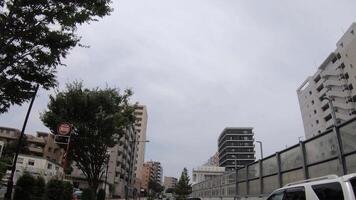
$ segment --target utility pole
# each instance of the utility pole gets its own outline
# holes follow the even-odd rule
[[[15,156],[13,160],[13,162],[10,176],[7,183],[7,188],[6,192],[4,196],[4,200],[11,200],[13,187],[13,182],[14,174],[16,169],[16,165],[19,152],[22,145],[22,141],[24,136],[24,134],[27,124],[30,113],[35,99],[39,88],[39,84],[37,84],[35,90],[34,94],[32,98],[27,112],[23,126],[21,132],[16,149]]]

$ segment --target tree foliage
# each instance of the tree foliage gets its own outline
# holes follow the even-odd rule
[[[43,200],[70,200],[72,199],[73,187],[71,183],[59,180],[57,180],[53,179],[49,181],[46,186]]]
[[[103,89],[84,89],[81,83],[76,82],[67,85],[67,90],[58,93],[54,96],[50,96],[50,100],[47,111],[42,114],[41,118],[45,125],[51,129],[54,134],[59,123],[66,122],[73,124],[73,128],[70,147],[69,159],[74,161],[76,165],[85,175],[89,185],[93,191],[97,191],[99,181],[103,174],[107,158],[107,149],[117,144],[120,138],[124,135],[126,130],[133,127],[135,120],[134,112],[135,106],[129,103],[129,98],[132,94],[131,90],[127,90],[122,94],[116,89],[109,88]]]
[[[26,173],[20,177],[17,181],[15,189],[15,191],[13,199],[16,200],[25,200],[23,199],[30,200],[42,200],[43,196],[43,192],[45,187],[45,182],[43,178],[41,177],[34,178],[33,176],[27,173]]]
[[[192,187],[190,183],[190,179],[188,175],[188,172],[186,168],[184,168],[179,179],[177,184],[175,188],[175,192],[177,196],[177,199],[185,199],[189,196],[188,195],[192,193]]]
[[[161,193],[164,189],[164,187],[159,183],[153,180],[150,180],[148,185],[148,189],[152,191],[155,195]]]
[[[79,25],[97,20],[101,17],[108,15],[113,10],[110,8],[111,0],[0,0],[0,106],[0,114],[8,111],[9,107],[14,104],[20,105],[31,98],[38,83],[46,89],[56,86],[56,71],[58,66],[63,65],[61,60],[66,57],[70,50],[79,44],[80,38],[76,32]]]

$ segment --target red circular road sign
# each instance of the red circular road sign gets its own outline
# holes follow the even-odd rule
[[[58,134],[63,135],[68,135],[71,131],[71,124],[64,122],[60,124],[59,125],[57,131]]]

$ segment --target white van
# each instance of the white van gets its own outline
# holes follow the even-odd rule
[[[356,190],[356,173],[340,177],[333,175],[326,176],[317,178],[300,181],[288,184],[282,188],[275,190],[266,200],[356,200],[355,196]]]

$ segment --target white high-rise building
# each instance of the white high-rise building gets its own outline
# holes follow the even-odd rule
[[[309,138],[323,132],[332,126],[334,122],[332,118],[331,108],[327,100],[323,99],[324,96],[332,99],[336,116],[336,121],[339,123],[356,116],[356,23],[353,23],[347,31],[337,43],[337,47],[335,51],[331,53],[319,67],[316,73],[308,78],[297,90],[298,97],[303,121],[306,138]]]
[[[143,166],[145,158],[145,148],[147,139],[146,134],[148,116],[147,115],[147,110],[146,106],[142,105],[138,105],[136,108],[135,113],[136,120],[137,120],[135,124],[136,138],[136,152],[135,163],[136,161],[134,174],[135,178],[135,184],[138,188],[142,186],[142,180]]]

